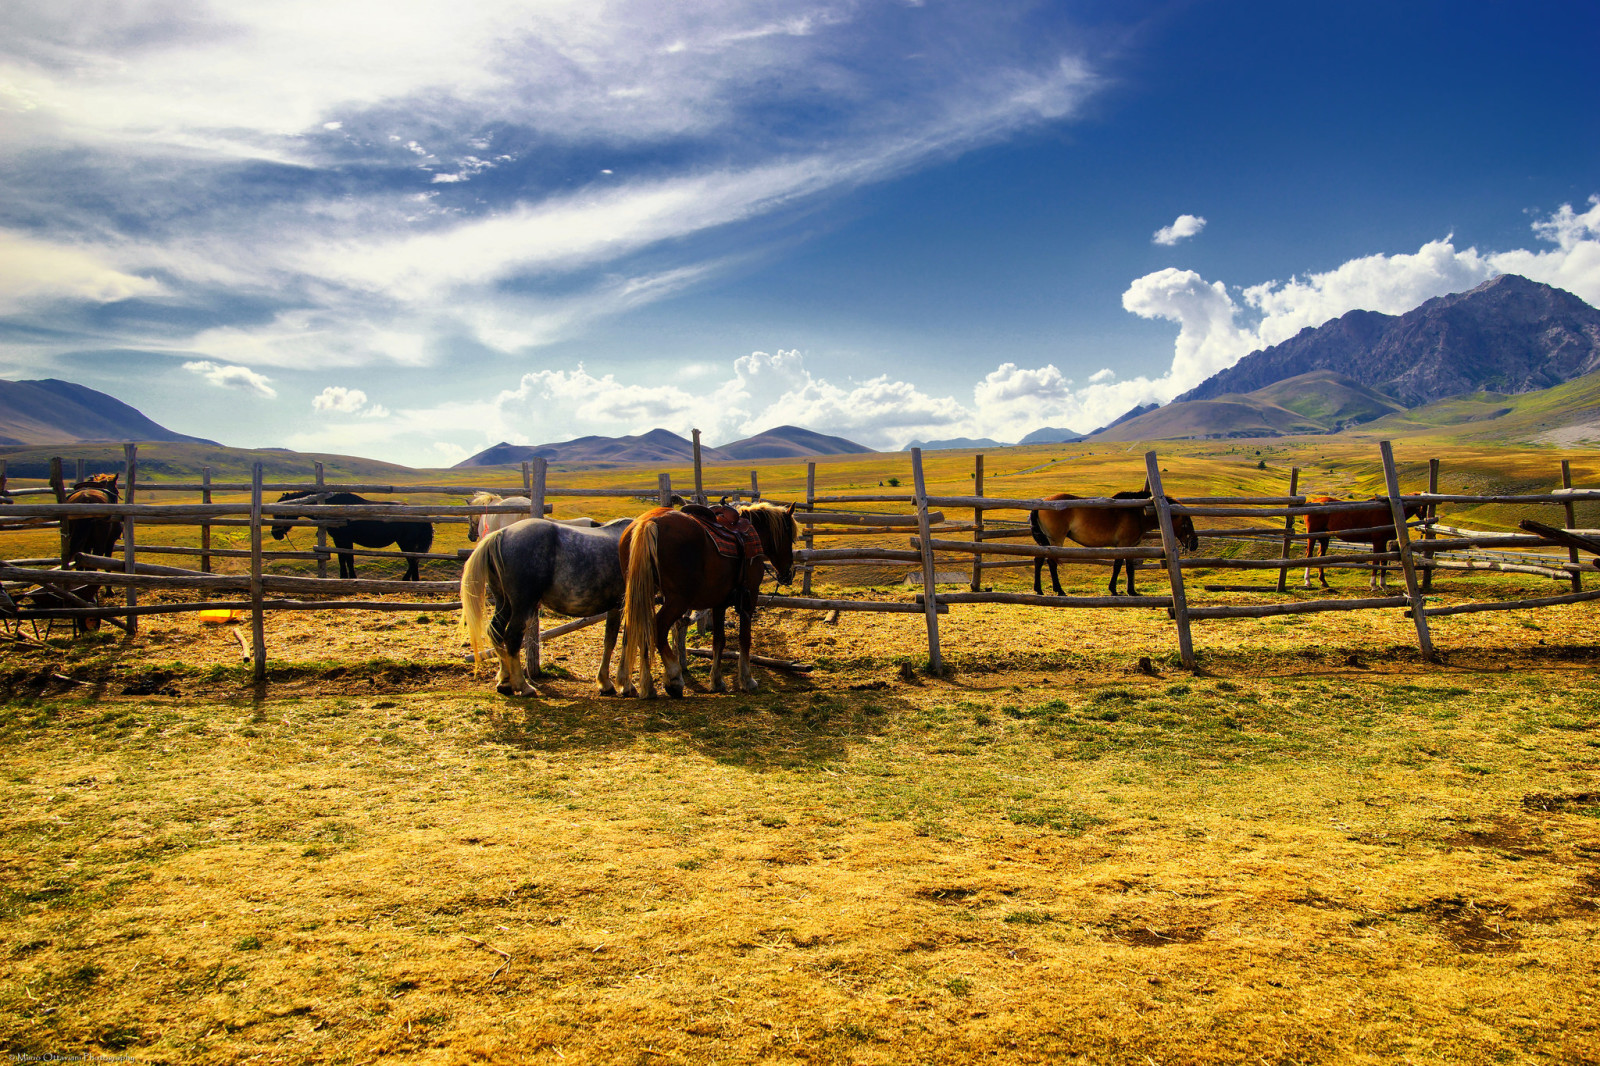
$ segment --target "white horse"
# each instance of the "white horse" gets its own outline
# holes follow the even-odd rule
[[[496,513],[468,514],[468,538],[472,543],[494,530],[508,527],[533,515],[526,510],[532,506],[527,496],[502,497],[488,492],[479,492],[469,502],[470,506],[488,507],[501,504],[524,504],[524,514],[510,513]],[[554,520],[561,524],[583,528],[596,528],[602,524],[586,516],[564,520]]]

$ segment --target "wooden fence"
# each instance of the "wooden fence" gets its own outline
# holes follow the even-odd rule
[[[1311,536],[1293,531],[1297,516],[1372,508],[1372,500],[1314,504],[1298,492],[1298,470],[1292,470],[1285,497],[1169,497],[1156,451],[1144,455],[1151,498],[1048,500],[986,496],[982,455],[975,457],[974,495],[935,496],[927,490],[920,448],[910,453],[913,492],[818,495],[815,463],[808,463],[797,564],[803,577],[799,595],[761,596],[761,605],[802,609],[920,614],[926,622],[930,669],[943,672],[938,619],[954,606],[978,603],[1017,604],[1073,609],[1138,608],[1166,610],[1173,621],[1181,660],[1193,668],[1193,621],[1369,609],[1402,609],[1413,620],[1423,658],[1435,659],[1428,618],[1468,612],[1542,607],[1600,598],[1600,591],[1583,591],[1582,574],[1600,552],[1600,540],[1575,530],[1575,502],[1600,499],[1600,491],[1573,489],[1568,464],[1562,463],[1562,489],[1546,494],[1491,497],[1438,493],[1439,461],[1430,461],[1429,492],[1402,495],[1390,443],[1380,445],[1390,512],[1397,535],[1390,552],[1342,552],[1316,560],[1317,567],[1367,570],[1378,560],[1399,563],[1404,589],[1391,595],[1249,604],[1190,603],[1191,593],[1228,589],[1286,593],[1288,572],[1307,563],[1290,555],[1292,545]],[[654,486],[571,488],[550,487],[544,460],[523,463],[523,496],[500,505],[268,503],[268,493],[466,494],[507,491],[505,486],[329,484],[319,462],[313,481],[267,484],[257,462],[250,482],[215,482],[206,468],[197,483],[139,481],[136,445],[126,448],[123,503],[102,506],[28,502],[29,496],[63,496],[62,463],[54,461],[52,489],[14,491],[0,530],[76,516],[116,515],[125,522],[122,558],[84,557],[79,570],[39,569],[40,559],[0,564],[0,580],[52,587],[66,602],[48,609],[8,609],[13,618],[107,618],[135,633],[139,616],[218,608],[249,611],[252,630],[251,655],[258,681],[266,677],[265,613],[271,611],[360,609],[390,611],[457,609],[458,582],[327,579],[327,530],[349,520],[374,517],[465,523],[469,514],[549,514],[551,497],[632,497],[665,504],[674,496],[670,475],[660,473]],[[983,572],[1002,567],[1031,566],[1046,558],[1069,563],[1161,562],[1169,587],[1161,596],[1044,595],[984,590]],[[1161,543],[1104,549],[1001,543],[1031,534],[1020,519],[994,524],[992,512],[1082,508],[1153,509]],[[1567,595],[1429,607],[1422,599],[1434,568],[1495,569],[1542,574],[1571,584]],[[1567,527],[1514,534],[1475,532],[1438,524],[1435,509],[1442,503],[1563,504]],[[902,566],[922,587],[915,600],[893,601],[815,597],[812,577],[819,568],[864,564]],[[1186,557],[1177,549],[1175,517],[1247,519],[1246,528],[1195,528],[1205,542],[1248,539],[1279,545],[1279,555],[1267,559],[1203,553]],[[1277,570],[1276,585],[1194,587],[1184,574],[1197,570]],[[261,530],[275,524],[314,528],[319,542],[313,551],[266,551]],[[170,523],[200,527],[201,543],[196,547],[141,545],[137,529]],[[941,558],[972,558],[968,592],[939,592]],[[748,488],[705,488],[695,431],[694,497],[761,497],[754,470]],[[211,529],[226,524],[250,529],[249,550],[212,547]],[[196,590],[207,598],[185,603],[139,604],[139,590]],[[124,589],[123,605],[97,606],[74,596],[70,587]],[[274,560],[317,561],[316,578],[268,574],[264,567]],[[138,553],[198,556],[199,571],[138,561]],[[201,503],[154,504],[138,502],[151,492],[201,493]],[[211,559],[248,557],[248,574],[214,574]],[[464,554],[359,551],[361,556],[455,560]],[[816,548],[819,536],[876,538],[841,548]],[[544,639],[599,621],[598,615],[545,630]],[[1564,548],[1567,557],[1545,555],[1525,563],[1527,548]],[[1403,516],[1407,504],[1424,505],[1424,517],[1412,525]],[[247,502],[213,503],[218,492],[250,494]],[[906,548],[879,546],[884,536],[909,535]],[[972,522],[945,521],[949,509],[972,511]],[[353,597],[405,593],[405,601]],[[875,504],[896,504],[900,511],[865,510]]]

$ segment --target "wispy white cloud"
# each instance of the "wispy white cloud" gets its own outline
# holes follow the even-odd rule
[[[641,0],[496,0],[470,5],[424,0],[395,7],[366,0],[264,0],[260,4],[175,8],[158,0],[83,0],[68,7],[29,0],[0,10],[0,128],[13,148],[69,152],[134,214],[158,220],[112,270],[128,288],[144,275],[174,279],[176,302],[262,301],[284,310],[211,326],[188,340],[127,332],[119,345],[176,347],[249,365],[292,367],[416,364],[437,358],[443,340],[464,335],[511,352],[567,338],[600,318],[667,297],[737,261],[696,238],[781,213],[1069,114],[1099,85],[1094,69],[1069,40],[1049,42],[1024,30],[1029,5],[1000,3],[979,14],[843,2],[775,13],[768,0],[728,0],[678,7]],[[542,155],[602,150],[650,165],[585,170],[587,185],[521,164]],[[239,156],[295,167],[295,181],[275,178],[267,195],[239,196]],[[351,162],[384,180],[353,181],[340,169]],[[790,111],[803,118],[775,133],[770,116]],[[522,165],[518,177],[486,182],[487,174]],[[184,197],[182,211],[163,208],[165,195]],[[627,262],[645,251],[655,258],[646,268]]]
[[[155,280],[130,274],[113,265],[113,257],[102,249],[76,247],[55,242],[35,239],[8,230],[0,230],[0,313],[14,313],[61,301],[102,304],[159,294],[161,287]]]
[[[1180,241],[1198,235],[1205,227],[1207,223],[1203,217],[1187,214],[1180,214],[1172,224],[1157,230],[1153,236],[1153,243],[1165,246],[1175,245]]]
[[[271,379],[246,367],[234,365],[225,365],[203,360],[186,362],[182,365],[185,370],[200,376],[213,385],[224,388],[244,390],[268,399],[276,398],[278,392],[270,386]]]

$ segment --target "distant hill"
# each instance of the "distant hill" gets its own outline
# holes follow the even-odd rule
[[[794,458],[823,455],[869,453],[875,450],[840,437],[825,435],[794,426],[786,425],[773,428],[757,435],[720,446],[716,450],[722,454],[737,460],[772,458]]]
[[[1282,343],[1250,354],[1174,401],[1206,400],[1250,393],[1315,370],[1331,370],[1412,407],[1455,396],[1483,391],[1517,394],[1548,388],[1600,369],[1600,311],[1571,293],[1515,275],[1501,275],[1469,291],[1431,299],[1399,317],[1357,309]]]
[[[519,463],[534,458],[566,462],[627,464],[693,460],[693,442],[666,430],[658,428],[640,435],[618,437],[588,436],[565,442],[526,446],[519,446],[501,442],[454,465],[455,469]],[[702,459],[713,461],[729,460],[733,457],[717,449],[702,446]]]
[[[1322,369],[1278,382],[1248,394],[1175,402],[1159,408],[1153,405],[1092,435],[1094,441],[1111,441],[1278,436],[1311,433],[1327,433],[1403,410],[1403,405],[1343,376]]]
[[[516,464],[535,457],[564,462],[631,464],[668,461],[693,461],[693,442],[659,427],[643,435],[618,437],[589,436],[566,442],[527,446],[512,445],[503,441],[455,465],[459,468]],[[869,448],[843,438],[786,425],[717,448],[702,444],[702,460],[712,462],[872,452]]]
[[[214,441],[169,431],[126,403],[82,385],[55,379],[16,381],[0,380],[0,445],[51,445],[84,442],[164,441],[189,442],[216,445]]]
[[[324,462],[326,479],[331,482],[402,483],[415,477],[410,467],[357,457],[327,453],[303,453],[277,448],[249,449],[229,447],[209,442],[141,442],[138,455],[140,476],[147,479],[193,481],[202,467],[210,467],[214,482],[249,482],[253,462],[261,461],[266,481],[311,481],[316,461]],[[75,460],[84,459],[86,473],[119,472],[124,469],[124,451],[121,443],[72,443],[0,448],[0,458],[6,459],[10,479],[43,479],[48,477],[50,457],[61,456],[69,473],[75,470]]]
[[[1023,445],[1049,443],[1076,443],[1085,439],[1086,435],[1066,428],[1054,428],[1046,427],[1031,432],[1024,436],[1018,443]]]
[[[1483,392],[1454,397],[1413,409],[1400,411],[1358,428],[1361,433],[1394,437],[1423,432],[1467,442],[1543,444],[1566,448],[1600,448],[1600,370],[1547,389],[1517,395]]]
[[[1007,447],[1004,443],[988,438],[953,438],[949,439],[926,441],[914,440],[908,443],[901,451],[908,451],[915,447],[924,450],[965,450]]]

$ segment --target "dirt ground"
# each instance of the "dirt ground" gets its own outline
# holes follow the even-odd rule
[[[269,685],[255,689],[229,627],[201,627],[191,615],[143,618],[139,635],[7,644],[0,663],[0,1050],[156,1062],[1026,1063],[1600,1062],[1600,606],[1585,605],[1434,620],[1444,664],[1421,663],[1412,624],[1399,610],[1196,623],[1201,670],[1182,671],[1165,611],[957,606],[939,620],[948,674],[931,678],[922,617],[767,610],[759,620],[757,652],[810,665],[808,673],[757,669],[760,693],[709,696],[703,659],[683,701],[598,698],[598,627],[551,641],[539,700],[496,696],[488,670],[474,679],[449,613],[271,615]],[[1549,581],[1476,575],[1440,581],[1440,602],[1550,592]]]

